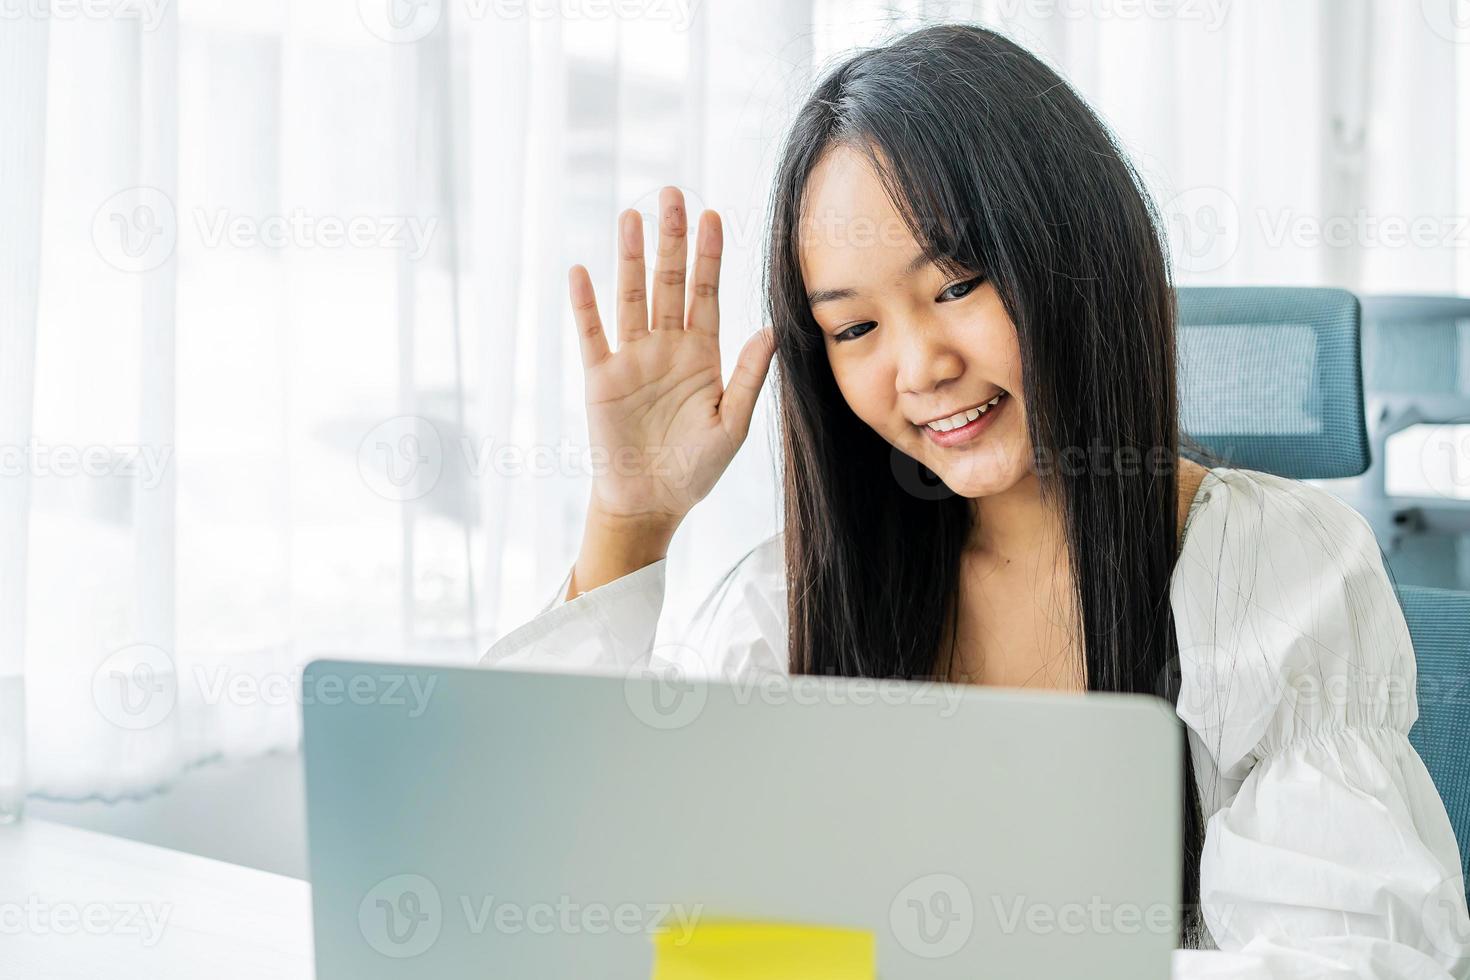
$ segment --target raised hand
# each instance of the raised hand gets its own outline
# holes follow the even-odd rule
[[[696,503],[709,493],[746,437],[758,395],[775,349],[769,326],[757,332],[744,344],[728,387],[723,383],[720,359],[718,289],[723,242],[719,214],[706,210],[700,217],[692,282],[686,291],[688,232],[683,195],[676,187],[664,187],[659,196],[660,223],[650,307],[640,214],[630,208],[619,216],[619,259],[616,351],[611,351],[587,270],[579,264],[570,268],[569,284],[585,374],[585,394],[590,442],[606,453],[605,465],[594,475],[589,520],[666,529],[669,536]]]

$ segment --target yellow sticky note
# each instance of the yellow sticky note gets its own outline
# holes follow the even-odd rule
[[[654,935],[655,956],[652,980],[737,980],[744,977],[765,980],[875,980],[875,940],[871,931],[796,924],[743,921],[698,922],[690,933],[667,929]]]

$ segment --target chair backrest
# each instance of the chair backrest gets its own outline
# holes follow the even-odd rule
[[[1362,309],[1355,295],[1344,290],[1282,287],[1185,287],[1178,289],[1180,414],[1185,435],[1230,466],[1265,471],[1295,479],[1320,480],[1356,477],[1369,468],[1370,454],[1366,423],[1361,347]],[[1470,593],[1406,585],[1397,590],[1411,634],[1417,663],[1419,718],[1408,737],[1426,765],[1444,801],[1461,853],[1462,871],[1470,885]]]
[[[1470,593],[1402,584],[1398,593],[1414,643],[1418,673],[1419,720],[1408,736],[1426,764],[1447,807],[1461,850],[1462,868],[1470,885]],[[1363,297],[1364,371],[1368,399],[1381,401],[1398,411],[1410,406],[1420,409],[1414,415],[1427,421],[1452,421],[1470,410],[1470,299],[1452,296],[1387,295]],[[1431,407],[1451,409],[1443,419],[1435,418]],[[1383,438],[1374,436],[1375,450]],[[1383,494],[1382,483],[1372,489]]]
[[[1411,635],[1416,658],[1419,717],[1408,737],[1426,765],[1444,801],[1460,848],[1463,872],[1470,890],[1470,593],[1415,586],[1399,586],[1399,597]]]
[[[1446,295],[1378,295],[1362,297],[1363,365],[1369,440],[1373,464],[1360,480],[1346,481],[1337,492],[1367,517],[1383,543],[1396,577],[1403,582],[1453,589],[1470,589],[1470,498],[1463,496],[1464,481],[1470,474],[1465,451],[1470,445],[1458,427],[1470,422],[1470,298]],[[1395,495],[1389,495],[1388,449],[1392,438],[1410,426],[1423,426],[1422,438],[1407,437],[1398,460],[1416,459],[1418,473],[1393,473],[1398,479]]]
[[[1368,395],[1399,394],[1418,396],[1461,396],[1460,412],[1470,411],[1470,298],[1444,295],[1373,295],[1361,297],[1364,381]]]
[[[1368,468],[1369,454],[1365,423],[1360,345],[1361,309],[1355,294],[1341,289],[1280,287],[1179,287],[1178,362],[1181,426],[1189,438],[1231,466],[1265,471],[1296,479],[1324,479],[1356,476]]]

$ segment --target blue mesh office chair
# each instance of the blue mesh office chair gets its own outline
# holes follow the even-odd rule
[[[1363,370],[1372,465],[1364,476],[1333,489],[1367,516],[1383,544],[1396,578],[1406,582],[1459,590],[1470,589],[1470,499],[1456,498],[1453,480],[1470,476],[1466,450],[1470,445],[1450,423],[1470,423],[1470,297],[1426,295],[1363,296]],[[1431,425],[1429,443],[1420,454],[1424,475],[1439,485],[1439,492],[1420,491],[1416,496],[1389,495],[1385,459],[1389,438],[1415,425]]]
[[[1370,464],[1360,352],[1361,307],[1353,293],[1335,289],[1272,287],[1186,287],[1178,289],[1180,420],[1188,438],[1229,465],[1307,480],[1350,478],[1363,474]],[[1470,593],[1404,585],[1397,590],[1412,637],[1418,669],[1419,718],[1409,737],[1431,774],[1450,814],[1470,887]],[[1186,446],[1185,455],[1202,458]]]
[[[1355,295],[1342,289],[1271,287],[1195,287],[1178,289],[1178,363],[1181,427],[1195,442],[1231,466],[1261,470],[1296,479],[1320,479],[1355,476],[1369,468],[1369,449],[1364,417],[1360,349],[1360,307]]]
[[[1464,872],[1470,885],[1470,792],[1470,593],[1404,584],[1397,589],[1413,641],[1418,672],[1417,686],[1419,717],[1408,738],[1424,760],[1446,805],[1460,848]]]

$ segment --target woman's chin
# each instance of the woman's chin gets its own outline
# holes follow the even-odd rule
[[[1019,483],[1025,475],[981,466],[951,465],[933,470],[938,478],[957,495],[973,499],[998,495],[1011,489]]]
[[[1020,457],[1013,453],[997,451],[988,447],[976,447],[975,451],[966,453],[927,453],[919,459],[954,493],[969,498],[977,498],[996,495],[1010,490],[1027,477],[1027,469],[1018,463]]]

